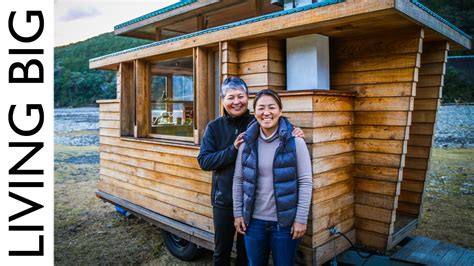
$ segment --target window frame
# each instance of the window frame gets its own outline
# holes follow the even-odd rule
[[[212,110],[209,105],[214,103],[212,99],[215,92],[210,91],[208,84],[212,84],[210,72],[211,66],[211,56],[212,50],[221,52],[218,45],[206,47],[196,47],[169,53],[151,56],[147,58],[137,59],[120,63],[119,71],[120,75],[120,79],[121,101],[120,107],[121,119],[120,118],[121,127],[120,138],[124,139],[149,142],[163,143],[169,145],[180,145],[194,147],[199,146],[208,123],[213,116],[209,114]],[[193,137],[185,137],[169,135],[155,134],[151,133],[151,65],[161,61],[166,61],[191,56],[193,61],[193,71],[192,69],[194,99],[193,100]],[[219,72],[221,67],[221,59],[219,54],[218,64]]]
[[[151,60],[147,62],[147,71],[148,75],[147,86],[149,88],[148,93],[147,99],[148,105],[148,111],[147,113],[149,117],[148,121],[147,130],[147,138],[156,139],[156,140],[177,141],[193,143],[195,138],[194,125],[195,118],[194,120],[196,105],[195,96],[196,92],[195,85],[195,77],[194,73],[195,63],[196,63],[191,53],[189,56],[174,57],[166,59],[156,60]],[[187,75],[192,76],[193,83],[192,87],[193,91],[193,131],[193,136],[181,136],[162,134],[151,133],[152,131],[152,125],[151,120],[152,116],[151,101],[152,100],[151,93],[151,77],[154,75],[162,75],[166,77],[167,90],[172,90],[173,84],[173,75]],[[152,73],[151,66],[160,62],[173,60],[174,59],[185,58],[187,57],[191,57],[193,64],[193,70],[189,71],[178,71],[168,70],[162,69],[158,71]]]

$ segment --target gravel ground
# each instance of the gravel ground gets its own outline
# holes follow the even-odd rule
[[[448,106],[442,106],[438,114],[436,127],[435,140],[434,146],[442,148],[474,148],[474,105],[450,105]]]

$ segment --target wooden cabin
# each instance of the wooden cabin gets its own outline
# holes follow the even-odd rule
[[[281,93],[285,115],[297,126],[304,130],[313,165],[313,198],[308,231],[300,246],[302,256],[308,264],[322,264],[351,246],[342,236],[330,234],[329,228],[336,227],[359,246],[386,252],[416,228],[420,218],[426,179],[429,168],[435,121],[440,102],[448,50],[470,49],[472,38],[415,0],[335,0],[317,1],[233,0],[186,0],[116,26],[115,35],[156,40],[150,44],[91,59],[90,68],[117,71],[117,98],[98,101],[100,108],[100,179],[97,193],[99,197],[141,216],[174,234],[212,250],[213,246],[212,206],[210,201],[211,173],[201,170],[196,159],[200,142],[208,122],[222,114],[219,96],[219,85],[227,76],[238,76],[248,84],[252,93],[265,88],[275,89]]]

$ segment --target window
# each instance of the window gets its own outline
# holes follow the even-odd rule
[[[184,50],[171,53],[155,55],[147,60],[137,59],[132,62],[124,62],[120,64],[119,73],[121,93],[121,136],[127,138],[144,139],[151,138],[169,143],[196,145],[200,143],[209,118],[213,116],[214,109],[210,108],[214,95],[212,91],[214,84],[209,84],[208,80],[212,78],[210,67],[213,60],[209,63],[212,57],[207,48],[198,48]]]
[[[193,74],[193,61],[191,56],[182,58],[154,63],[150,65],[150,121],[150,125],[149,136],[159,138],[170,138],[180,140],[193,140],[193,120],[194,97]]]

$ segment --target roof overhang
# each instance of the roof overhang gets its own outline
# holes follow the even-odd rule
[[[413,0],[380,0],[376,1],[338,0],[331,0],[321,3],[317,3],[307,6],[265,15],[200,31],[122,51],[90,60],[90,68],[117,69],[118,63],[139,59],[150,59],[158,55],[195,47],[215,44],[222,41],[247,39],[266,36],[277,36],[282,38],[313,33],[318,33],[335,38],[342,38],[356,36],[362,32],[380,32],[395,27],[403,27],[420,26],[425,29],[425,39],[440,40],[446,40],[450,42],[451,48],[460,49],[471,49],[471,39],[463,32],[423,9]]]
[[[451,48],[460,50],[465,49],[471,49],[471,42],[472,38],[454,25],[449,22],[417,1],[411,0],[395,0],[395,9],[419,25],[434,31],[428,34],[434,34],[435,32],[439,34],[438,38],[448,38],[451,42]]]
[[[117,35],[131,37],[135,37],[154,40],[155,38],[155,28],[158,27],[170,25],[188,19],[199,16],[200,14],[210,12],[234,5],[246,1],[244,0],[184,0],[179,2],[125,22],[115,26],[114,29],[114,34]]]

